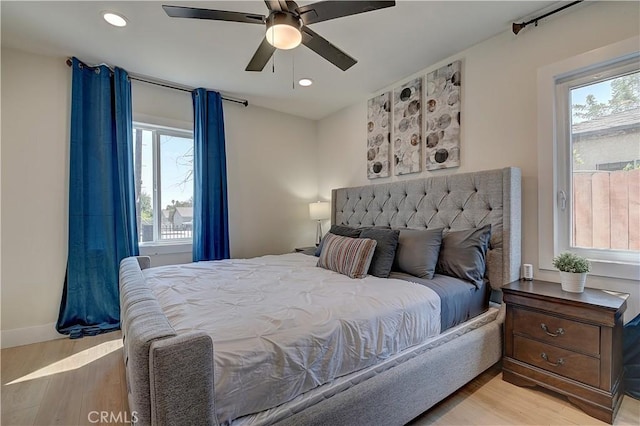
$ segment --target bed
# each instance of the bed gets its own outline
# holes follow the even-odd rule
[[[120,298],[129,408],[140,424],[327,425],[405,425],[501,359],[503,311],[499,287],[519,278],[520,254],[520,170],[514,167],[495,170],[435,177],[333,190],[331,224],[356,229],[399,229],[405,236],[417,231],[443,229],[445,235],[464,234],[468,230],[491,229],[486,255],[486,270],[480,280],[455,287],[445,275],[423,280],[396,270],[387,279],[368,276],[354,280],[315,265],[333,248],[333,233],[321,258],[298,253],[155,268],[149,268],[148,258],[126,258],[120,266]],[[313,323],[313,333],[298,328],[301,323]],[[462,308],[459,301],[471,294]],[[494,303],[487,309],[489,294]],[[337,362],[334,354],[345,356]]]

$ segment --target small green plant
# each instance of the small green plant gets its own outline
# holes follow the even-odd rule
[[[585,258],[570,252],[564,252],[559,255],[553,258],[553,266],[559,270],[564,272],[579,273],[585,273],[590,271],[590,262]]]

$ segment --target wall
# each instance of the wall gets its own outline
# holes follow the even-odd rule
[[[461,168],[379,179],[368,181],[366,171],[366,126],[367,112],[365,99],[320,121],[318,127],[319,189],[320,196],[328,197],[332,188],[438,175],[514,166],[521,167],[523,178],[523,224],[522,235],[523,263],[538,264],[537,179],[537,71],[539,67],[636,35],[640,32],[637,2],[598,2],[577,6],[558,16],[541,21],[538,27],[528,27],[517,36],[507,30],[498,35],[416,73],[378,92],[383,93],[413,78],[421,76],[460,58],[463,63],[461,154]],[[588,286],[630,292],[625,320],[629,320],[640,311],[640,286],[638,282],[590,276]],[[560,281],[557,273],[539,270],[536,266],[535,277],[552,281]]]
[[[1,266],[2,292],[1,319],[2,341],[21,343],[22,336],[28,334],[35,340],[44,340],[57,336],[53,324],[57,318],[65,272],[67,252],[68,156],[68,137],[70,88],[70,72],[63,59],[41,57],[2,49],[2,87],[1,100],[2,122],[1,141],[2,181],[1,194],[2,262]]]
[[[231,257],[251,257],[267,253],[276,254],[291,251],[295,247],[312,245],[315,239],[316,226],[309,218],[308,203],[317,199],[316,122],[267,109],[250,106],[246,109],[226,108],[229,113],[226,119],[228,183]]]
[[[2,152],[1,203],[2,263],[1,268],[2,290],[2,346],[6,347],[59,337],[53,328],[57,317],[66,267],[67,241],[68,135],[71,73],[63,58],[53,58],[2,48]],[[225,111],[229,204],[230,247],[233,258],[288,252],[299,245],[309,245],[314,241],[315,225],[308,218],[308,203],[317,199],[317,167],[315,138],[316,122],[253,106],[247,108],[224,102]],[[179,127],[190,126],[192,110],[190,94],[134,82],[132,88],[134,119]],[[191,261],[190,251],[176,254],[155,250],[152,262],[156,265]]]

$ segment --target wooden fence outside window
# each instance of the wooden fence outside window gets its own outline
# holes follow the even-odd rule
[[[573,246],[587,248],[626,250],[636,251],[640,250],[640,169],[626,171],[574,171],[573,176]]]

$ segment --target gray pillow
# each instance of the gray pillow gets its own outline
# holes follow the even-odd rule
[[[486,225],[482,227],[459,231],[450,231],[443,236],[442,244],[436,270],[437,273],[451,276],[468,281],[474,284],[479,288],[482,284],[485,273],[486,265],[485,259],[491,235],[491,225]]]
[[[361,229],[349,226],[343,225],[332,225],[329,231],[329,233],[336,235],[353,238],[358,238],[360,235]],[[321,253],[324,241],[324,237],[316,249],[315,254],[316,257],[319,257]]]
[[[417,230],[409,229],[401,229],[399,235],[399,240],[395,258],[394,269],[412,275],[422,278],[429,279],[433,278],[437,263],[442,239],[442,228],[436,229]]]
[[[360,234],[360,238],[368,238],[377,241],[377,243],[368,273],[371,275],[382,278],[388,278],[392,268],[398,243],[400,231],[396,230],[376,228],[364,228]]]

